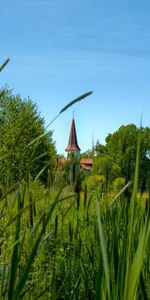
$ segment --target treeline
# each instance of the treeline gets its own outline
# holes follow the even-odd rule
[[[110,134],[106,137],[106,144],[102,145],[98,140],[93,150],[90,151],[89,154],[93,159],[94,162],[91,174],[104,176],[106,186],[109,182],[111,184],[117,178],[123,179],[127,182],[134,179],[134,177],[136,158],[138,141],[140,144],[139,173],[139,188],[141,192],[147,190],[147,188],[150,176],[150,127],[143,127],[139,128],[133,124],[123,125],[115,132]],[[84,153],[83,156],[87,156],[87,153]]]
[[[20,95],[13,95],[13,91],[8,88],[0,90],[0,175],[0,191],[4,190],[14,183],[20,181],[30,174],[33,179],[38,179],[46,186],[57,177],[57,155],[54,142],[52,136],[52,131],[46,133],[44,124],[44,120],[39,114],[37,106],[30,98],[26,99],[22,99]],[[139,176],[139,187],[142,192],[147,190],[150,174],[150,127],[144,127],[139,128],[133,124],[125,125],[121,126],[117,131],[112,134],[108,134],[105,145],[102,145],[98,140],[93,150],[88,151],[88,156],[93,157],[93,167],[91,171],[91,175],[100,175],[105,182],[105,185],[111,184],[119,177],[121,182],[127,182],[133,179],[134,175],[138,140],[140,143]],[[66,175],[63,177],[67,178],[66,172],[69,172],[68,165],[64,165],[62,172]],[[87,158],[87,152],[80,155]],[[37,138],[41,136],[43,138]],[[69,182],[65,180],[67,184]]]
[[[106,138],[106,145],[102,145],[98,142],[90,154],[93,159],[94,163],[90,176],[85,179],[91,179],[91,189],[88,193],[87,184],[80,194],[80,185],[85,177],[78,161],[71,155],[70,160],[65,164],[60,164],[52,137],[52,132],[46,134],[43,120],[39,114],[36,105],[29,99],[22,100],[20,95],[14,96],[10,89],[4,89],[0,94],[0,208],[0,299],[89,299],[150,299],[150,291],[149,287],[150,277],[150,246],[150,205],[148,192],[145,203],[137,201],[137,186],[138,170],[134,173],[138,140],[140,139],[140,154],[139,167],[140,187],[146,190],[149,178],[149,128],[143,128],[139,129],[133,124],[122,127],[117,131]],[[117,181],[121,184],[127,182],[134,179],[134,184],[132,190],[132,196],[125,194],[123,190],[115,194],[115,202],[110,195],[109,185],[114,185]],[[102,193],[101,186],[108,187],[108,193]],[[92,180],[101,179],[101,185]],[[53,179],[53,188],[49,189],[51,185],[50,179]],[[64,188],[62,182],[68,186]],[[40,183],[44,183],[45,187]]]

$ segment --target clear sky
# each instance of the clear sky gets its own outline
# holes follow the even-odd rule
[[[64,149],[67,145],[73,112],[74,111],[79,145],[82,151],[88,150],[92,145],[92,136],[94,136],[94,141],[98,140],[104,144],[106,135],[115,131],[123,124],[133,123],[139,126],[142,114],[143,126],[150,126],[150,0],[144,0],[52,0],[28,0],[24,1],[16,0],[1,0],[0,13],[0,64],[5,58],[10,57],[10,62],[0,75],[0,87],[7,85],[14,89],[14,94],[20,93],[23,98],[29,97],[37,104],[42,115],[45,119],[45,124],[48,124],[64,105],[81,94],[93,90],[94,94],[73,107],[60,116],[50,128],[54,131],[53,135],[58,153],[65,153]]]

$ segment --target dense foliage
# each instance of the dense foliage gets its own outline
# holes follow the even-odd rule
[[[16,182],[24,177],[26,173],[30,173],[34,179],[39,174],[42,181],[46,184],[48,171],[52,172],[54,161],[55,149],[54,144],[52,140],[52,132],[44,136],[31,145],[29,147],[29,143],[39,136],[45,133],[44,126],[44,120],[40,116],[38,112],[37,107],[29,98],[24,100],[22,100],[20,95],[14,96],[11,90],[7,88],[1,91],[0,104],[0,172],[1,176],[0,181],[1,186],[10,186],[14,182]]]
[[[140,137],[140,146],[139,169],[139,187],[143,193],[143,191],[147,190],[147,186],[150,175],[150,128],[146,127],[137,128],[134,124],[130,124],[125,126],[121,126],[117,131],[112,134],[109,134],[106,138],[106,145],[101,145],[98,141],[95,147],[96,158],[94,160],[94,164],[93,173],[105,176],[107,182],[109,178],[110,183],[117,177],[119,176],[127,180],[126,182],[133,179],[134,175],[136,156],[137,146],[137,142]]]
[[[81,192],[81,182],[82,176],[79,163],[72,157],[64,166],[60,165],[56,166],[53,185],[43,185],[39,179],[46,183],[53,170],[53,158],[56,153],[52,139],[52,133],[45,135],[43,119],[40,118],[36,107],[30,99],[23,101],[19,95],[14,96],[8,88],[0,92],[0,125],[1,129],[0,142],[0,186],[1,190],[0,197],[0,299],[5,300],[34,299],[111,299],[117,300],[150,299],[150,203],[149,192],[145,193],[144,202],[138,191],[138,172],[140,188],[144,190],[148,187],[148,181],[150,168],[149,161],[149,128],[141,128],[140,133],[141,149],[137,144],[139,132],[135,125],[122,126],[118,131],[106,138],[106,147],[97,143],[95,150],[97,155],[94,159],[93,174],[84,180]],[[126,193],[130,183],[125,186],[130,178],[134,183],[131,189],[133,194]],[[112,202],[110,195],[110,186],[116,194]]]
[[[96,177],[96,183],[89,192],[85,188],[78,202],[78,195],[71,192],[71,186],[63,189],[53,186],[50,191],[42,186],[38,181],[34,181],[29,178],[27,182],[23,182],[16,191],[8,194],[0,200],[0,214],[0,256],[1,260],[0,267],[0,298],[13,300],[22,299],[69,299],[122,299],[126,300],[139,299],[149,299],[150,293],[149,285],[150,281],[150,265],[149,261],[150,249],[150,214],[149,199],[144,203],[136,199],[136,183],[133,192],[133,197],[129,198],[121,193],[112,204],[107,194],[101,195],[98,184],[99,180],[103,182],[102,178]]]

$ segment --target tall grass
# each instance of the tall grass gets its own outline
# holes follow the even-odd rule
[[[10,60],[8,57],[1,65],[0,63],[0,72],[3,70]]]
[[[92,195],[81,193],[80,206],[77,202],[77,195],[73,193],[69,195],[67,189],[56,191],[54,187],[51,192],[46,193],[45,188],[40,185],[38,181],[34,182],[30,179],[30,183],[24,182],[14,191],[1,200],[0,205],[3,208],[0,220],[1,261],[0,268],[0,294],[1,299],[94,299],[149,299],[150,265],[149,261],[150,247],[150,213],[149,198],[145,206],[142,205],[134,199],[134,219],[132,224],[131,222],[132,212],[132,203],[133,199],[128,198],[122,192],[112,206],[101,199],[96,191]],[[133,227],[131,238],[130,236],[131,224]],[[31,223],[31,203],[33,208]]]
[[[139,152],[138,146],[135,178],[132,189],[132,196],[125,194],[127,188],[132,188],[130,183],[120,192],[116,196],[111,204],[107,194],[102,199],[99,186],[91,192],[87,192],[87,188],[83,191],[74,191],[71,186],[60,188],[56,186],[46,189],[38,181],[39,174],[34,181],[28,176],[2,193],[0,200],[0,299],[8,299],[12,300],[23,299],[119,299],[129,300],[134,299],[150,299],[150,263],[149,259],[150,251],[150,206],[149,193],[145,205],[139,203],[136,199],[137,192]],[[66,105],[60,112],[66,109],[76,102],[81,100],[82,96]],[[43,137],[41,136],[34,140],[35,145]]]
[[[149,290],[149,282],[150,278],[148,257],[150,249],[149,247],[150,233],[150,201],[148,197],[147,204],[144,209],[142,205],[138,204],[136,200],[138,188],[138,166],[139,162],[140,140],[138,145],[134,181],[131,198],[127,198],[123,194],[125,187],[118,195],[105,211],[100,213],[100,205],[96,200],[96,207],[98,218],[98,222],[100,241],[101,255],[99,264],[103,263],[103,267],[99,266],[97,286],[96,292],[100,300],[101,299],[146,299],[150,299]],[[103,221],[100,221],[102,217]],[[103,284],[102,277],[104,281]]]

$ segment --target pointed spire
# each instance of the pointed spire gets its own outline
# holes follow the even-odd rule
[[[80,152],[80,149],[78,145],[76,131],[75,125],[75,121],[74,118],[73,118],[71,127],[69,139],[68,144],[65,150],[67,152]]]

